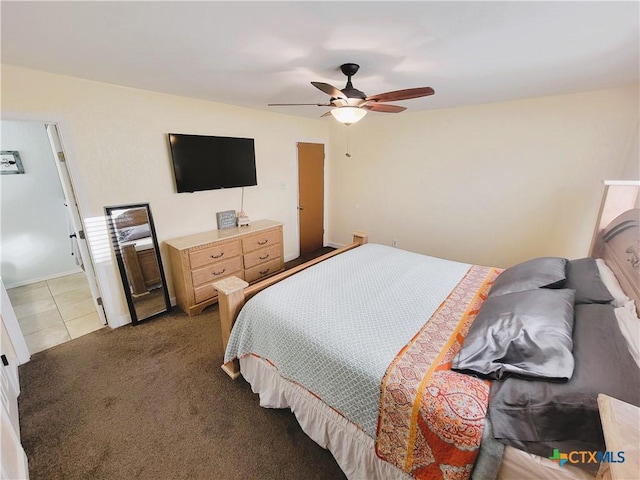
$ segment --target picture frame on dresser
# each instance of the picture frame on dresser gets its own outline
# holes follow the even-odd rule
[[[213,286],[214,282],[228,277],[235,276],[251,284],[284,270],[283,229],[282,223],[271,220],[257,220],[246,226],[214,230],[172,239],[165,241],[168,253],[177,306],[190,316],[199,314],[207,307],[218,302],[218,294]]]
[[[217,226],[218,230],[236,227],[237,225],[236,213],[235,210],[229,210],[216,213]]]

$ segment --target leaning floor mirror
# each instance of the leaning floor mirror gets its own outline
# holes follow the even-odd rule
[[[132,322],[134,325],[144,320],[166,311],[170,308],[170,301],[150,207],[146,204],[139,204],[104,207],[113,245]]]

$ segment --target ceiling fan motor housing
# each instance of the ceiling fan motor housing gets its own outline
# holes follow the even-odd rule
[[[340,90],[348,99],[354,98],[363,100],[367,98],[365,93],[353,87],[351,80],[351,77],[356,74],[359,69],[359,65],[354,63],[344,63],[340,68],[343,74],[348,77],[347,83],[344,89]]]
[[[351,86],[351,82],[349,81],[344,89],[340,90],[348,99],[354,98],[363,100],[367,98],[366,94],[360,90],[356,89]]]

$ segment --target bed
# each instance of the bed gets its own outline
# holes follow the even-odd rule
[[[592,478],[598,465],[562,466],[551,458],[554,446],[560,451],[604,449],[595,395],[605,393],[638,406],[638,369],[628,344],[634,333],[624,335],[615,311],[638,303],[638,262],[634,260],[639,236],[638,209],[624,213],[599,232],[597,245],[603,260],[547,258],[533,260],[506,270],[450,261],[368,243],[366,235],[357,231],[351,244],[327,256],[254,285],[232,277],[217,282],[225,357],[223,368],[233,379],[242,374],[265,407],[292,409],[304,431],[321,446],[330,450],[348,478],[386,479],[435,478]],[[542,323],[516,331],[512,323],[496,328],[490,321],[506,308],[543,318]],[[622,280],[617,287],[605,284],[606,268]],[[554,419],[539,429],[534,408],[545,408],[542,418]],[[554,322],[543,323],[549,315],[539,305],[552,307]],[[533,348],[522,353],[522,330]],[[590,374],[602,366],[605,373],[593,381]],[[585,392],[590,383],[596,383],[598,392]],[[574,406],[553,410],[558,404]]]

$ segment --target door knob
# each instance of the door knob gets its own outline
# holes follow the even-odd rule
[[[304,207],[303,206],[299,206],[298,209],[299,210],[304,210]]]

